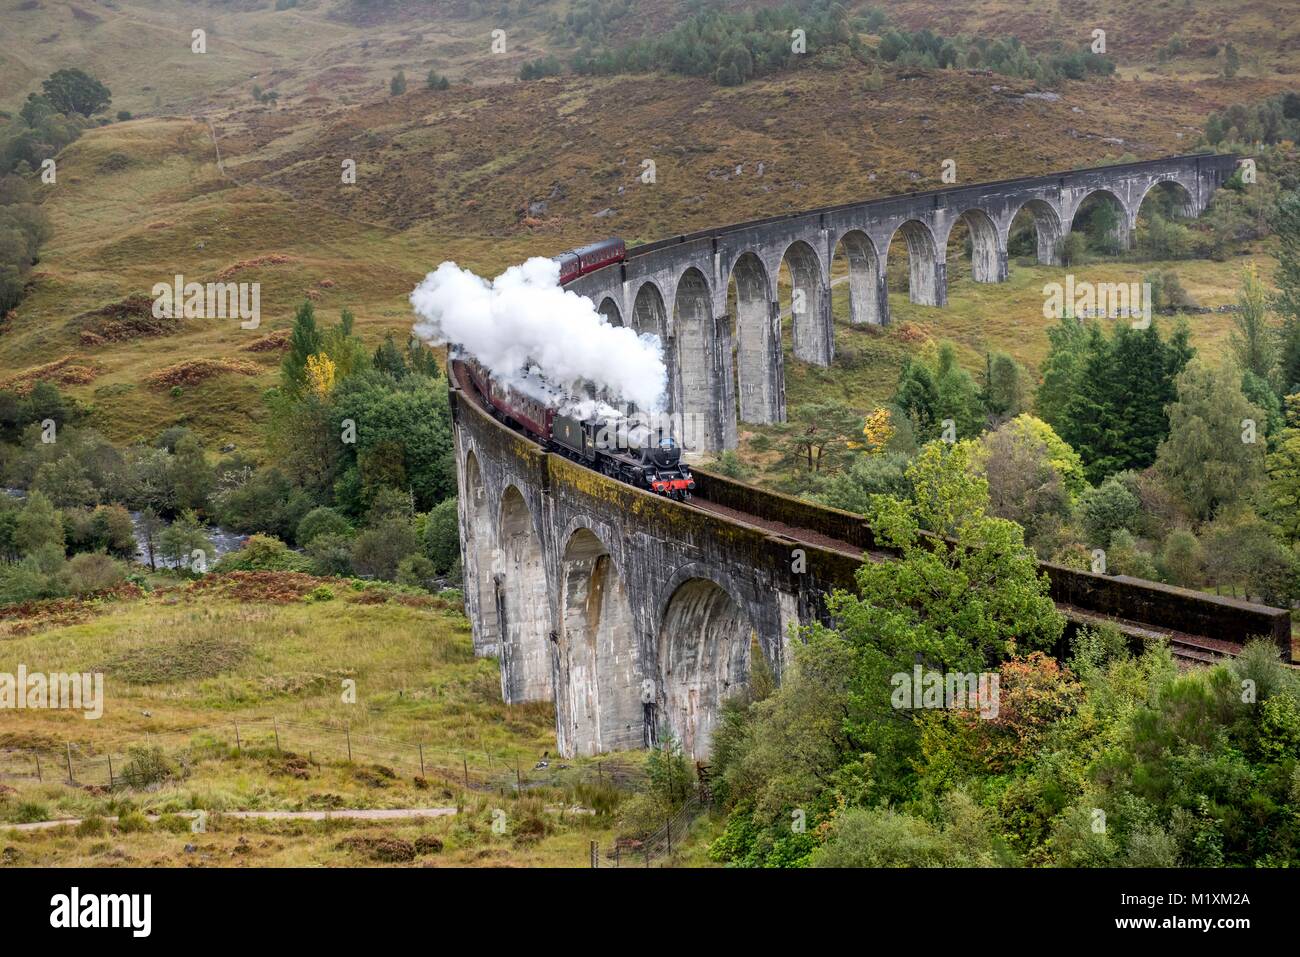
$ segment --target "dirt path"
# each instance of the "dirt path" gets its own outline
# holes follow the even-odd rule
[[[226,818],[254,820],[302,820],[315,821],[332,819],[379,820],[397,820],[444,817],[457,815],[457,807],[435,807],[431,808],[386,809],[351,809],[324,811],[231,811],[210,813]],[[77,826],[83,819],[70,818],[21,824],[0,825],[0,829],[10,829],[20,831],[32,831],[64,826]],[[177,816],[193,818],[198,817],[199,812],[180,812]],[[149,821],[154,822],[159,821],[160,815],[145,815]],[[105,822],[116,823],[117,817],[104,817]]]
[[[241,820],[294,820],[317,821],[335,819],[371,821],[425,819],[453,816],[460,812],[455,806],[394,809],[344,809],[324,811],[238,811],[206,812],[213,816]],[[32,831],[79,825],[83,819],[69,818],[19,824],[0,824],[0,830]],[[550,813],[595,814],[594,809],[579,807],[547,806],[544,810]],[[202,811],[177,812],[178,817],[197,818]],[[145,817],[151,822],[158,822],[160,815],[152,814]],[[105,817],[101,819],[108,823],[117,823],[118,817]]]

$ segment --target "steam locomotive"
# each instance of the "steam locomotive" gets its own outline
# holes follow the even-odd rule
[[[523,375],[519,386],[497,382],[481,364],[467,355],[453,352],[450,360],[458,380],[469,385],[498,419],[524,432],[549,450],[628,484],[678,500],[688,500],[695,487],[694,477],[682,459],[682,448],[671,436],[657,435],[645,425],[610,415],[595,414],[584,418],[561,411],[574,404],[558,389],[537,375]]]

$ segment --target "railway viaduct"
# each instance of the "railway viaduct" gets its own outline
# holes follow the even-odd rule
[[[947,303],[946,249],[958,223],[964,224],[971,243],[971,277],[976,282],[1000,283],[1008,278],[1008,242],[1013,221],[1023,209],[1035,225],[1039,263],[1058,263],[1059,245],[1085,202],[1107,202],[1115,211],[1117,242],[1129,246],[1144,197],[1163,183],[1176,193],[1183,215],[1198,216],[1239,163],[1233,155],[1198,154],[916,193],[813,210],[684,235],[630,249],[626,261],[584,276],[567,286],[591,299],[611,322],[660,335],[669,372],[669,411],[688,417],[697,428],[685,437],[697,453],[735,447],[738,421],[760,424],[785,421],[784,366],[777,278],[783,262],[790,272],[793,352],[795,359],[827,367],[835,353],[830,294],[830,264],[838,252],[848,260],[850,322],[861,325],[889,323],[886,264],[894,237],[902,238],[908,262],[910,302],[941,307]],[[734,316],[728,312],[729,289],[735,284]]]
[[[499,657],[503,700],[509,703],[554,701],[558,751],[568,756],[647,746],[667,726],[696,758],[706,757],[722,700],[746,687],[759,654],[778,682],[788,661],[793,626],[825,619],[825,596],[834,588],[852,588],[854,571],[863,559],[888,560],[862,517],[757,489],[697,470],[696,502],[680,504],[619,483],[549,452],[496,420],[452,373],[450,377],[466,602],[476,655]],[[972,227],[978,278],[1005,279],[1007,232],[1018,208],[1029,206],[1039,226],[1039,259],[1050,262],[1055,243],[1088,193],[1106,189],[1125,210],[1121,228],[1131,229],[1142,196],[1160,181],[1178,183],[1190,212],[1199,212],[1236,164],[1232,157],[1193,156],[889,199],[753,223],[638,248],[627,260],[573,283],[613,320],[660,332],[667,344],[678,411],[708,410],[722,445],[734,441],[735,407],[728,391],[731,325],[725,314],[725,277],[735,274],[744,290],[738,310],[741,408],[765,422],[781,418],[779,311],[773,281],[782,258],[802,264],[792,271],[814,304],[806,315],[795,314],[796,348],[811,361],[831,360],[827,262],[837,243],[850,247],[855,321],[888,321],[879,252],[898,229],[908,236],[913,296],[943,302],[942,242],[958,218],[986,216],[987,233]],[[1044,563],[1053,598],[1072,624],[1112,620],[1134,641],[1163,635],[1184,659],[1209,662],[1253,635],[1269,636],[1290,655],[1290,615],[1284,611],[1133,579],[1090,574]],[[745,362],[762,374],[756,393],[746,393]]]

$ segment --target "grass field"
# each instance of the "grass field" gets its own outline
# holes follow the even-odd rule
[[[329,581],[334,600],[308,603],[297,596],[312,582],[265,573],[207,580],[200,586],[166,588],[140,599],[52,605],[4,623],[0,673],[103,672],[104,716],[93,721],[72,710],[8,710],[0,732],[3,771],[31,770],[27,748],[44,754],[43,784],[30,777],[0,777],[0,863],[342,863],[369,855],[372,849],[337,845],[349,837],[439,835],[449,863],[584,864],[589,839],[610,843],[612,818],[564,810],[584,798],[605,812],[618,801],[609,787],[541,783],[520,797],[479,784],[497,779],[538,780],[533,764],[554,747],[554,713],[551,705],[502,705],[496,661],[473,658],[467,620],[441,599],[354,589],[345,581]],[[297,810],[460,807],[455,817],[414,822],[270,822],[220,818],[221,811]],[[171,773],[144,786],[136,779],[126,751],[130,745],[159,746],[175,763]],[[18,833],[2,826],[37,819],[129,816],[124,824]],[[173,814],[203,809],[213,815],[208,834],[191,835],[188,824],[171,819],[147,826],[130,813]],[[70,747],[77,787],[67,784],[66,767],[55,763]],[[490,827],[493,809],[504,809],[509,827],[500,835]],[[116,755],[116,790],[107,789],[105,755]],[[343,702],[344,682],[355,682],[355,703]],[[190,841],[200,845],[197,858],[183,848]],[[474,787],[463,788],[462,761]],[[620,760],[636,767],[638,754]]]

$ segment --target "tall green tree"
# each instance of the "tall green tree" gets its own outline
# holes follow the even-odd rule
[[[1193,354],[1186,327],[1180,324],[1167,339],[1162,338],[1154,321],[1144,330],[1120,323],[1108,339],[1096,323],[1090,327],[1084,364],[1076,383],[1076,390],[1066,404],[1064,418],[1057,430],[1061,437],[1078,452],[1084,461],[1088,479],[1095,484],[1111,474],[1127,469],[1142,470],[1154,463],[1157,448],[1168,432],[1167,406],[1177,397],[1174,382]]]
[[[75,68],[65,68],[56,71],[41,83],[44,94],[60,112],[88,117],[105,109],[111,101],[111,92],[106,86],[83,71]]]
[[[17,518],[13,536],[15,546],[21,554],[30,554],[48,546],[56,546],[61,553],[64,546],[64,529],[60,516],[50,499],[40,492],[32,492]]]
[[[942,437],[944,420],[952,420],[957,439],[973,438],[982,431],[986,413],[980,390],[970,373],[959,365],[955,344],[946,341],[935,344],[928,344],[919,356],[909,357],[903,368],[891,403],[903,411],[911,421],[918,441],[924,442]]]
[[[1232,317],[1234,326],[1230,339],[1231,348],[1241,368],[1267,382],[1272,383],[1276,380],[1277,364],[1276,333],[1269,322],[1268,309],[1268,297],[1264,285],[1253,270],[1245,270],[1243,274],[1237,301],[1237,310]]]
[[[1195,519],[1208,520],[1223,506],[1230,505],[1250,495],[1263,479],[1265,452],[1265,412],[1249,402],[1241,392],[1237,370],[1224,367],[1210,367],[1200,362],[1189,365],[1177,378],[1177,399],[1169,408],[1170,433],[1160,445],[1155,466],[1170,487],[1186,505]]]
[[[1025,372],[1011,356],[1003,352],[987,353],[983,385],[980,397],[991,417],[998,421],[1013,418],[1025,411],[1027,404],[1027,378]]]
[[[1091,329],[1089,325],[1067,315],[1048,330],[1049,350],[1040,371],[1042,378],[1035,397],[1038,417],[1059,431],[1066,420],[1069,401],[1078,391],[1078,383],[1087,362]]]
[[[937,437],[937,391],[933,375],[928,366],[914,357],[908,357],[905,361],[891,403],[900,409],[912,423],[917,438],[924,441]]]
[[[1277,255],[1278,263],[1275,278],[1278,287],[1271,303],[1282,319],[1279,337],[1278,374],[1277,378],[1280,394],[1285,395],[1300,392],[1300,191],[1292,190],[1283,194],[1271,211],[1269,221],[1278,241]]]
[[[1267,482],[1264,490],[1263,509],[1266,516],[1280,529],[1281,533],[1292,547],[1300,545],[1300,393],[1287,397],[1287,427],[1279,434],[1276,449],[1268,458],[1266,464]]]
[[[281,371],[283,391],[290,396],[299,396],[306,387],[307,359],[321,351],[323,343],[322,334],[316,322],[313,305],[310,300],[305,300],[296,312],[289,342],[289,349],[282,362]]]
[[[853,441],[860,441],[862,434],[862,416],[854,410],[840,403],[827,402],[805,404],[795,408],[793,418],[779,427],[778,447],[782,454],[782,465],[803,468],[808,473],[828,473],[836,471],[847,463]]]

